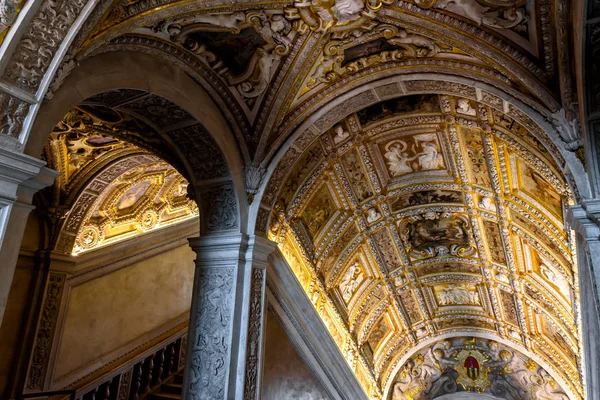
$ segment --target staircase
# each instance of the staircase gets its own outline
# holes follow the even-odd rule
[[[180,400],[182,397],[183,373],[183,370],[181,370],[166,381],[156,388],[150,393],[146,397],[147,400],[173,400],[175,399]]]

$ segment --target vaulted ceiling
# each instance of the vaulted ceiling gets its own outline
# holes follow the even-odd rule
[[[160,118],[184,119],[186,123],[178,125],[182,129],[199,125],[181,109],[165,106],[164,100],[143,92],[131,91],[111,92],[98,95],[70,111],[61,121],[51,134],[44,151],[44,157],[50,167],[61,173],[46,198],[49,214],[54,220],[50,246],[57,252],[74,255],[126,239],[145,232],[163,227],[182,221],[199,217],[196,202],[188,198],[188,181],[173,166],[155,155],[159,154],[177,166],[184,173],[188,172],[180,162],[174,149],[166,145],[155,126],[142,120],[145,108],[135,106],[144,102],[154,106],[153,123],[160,123]],[[138,114],[125,113],[122,108],[117,111],[114,107],[121,105],[126,101],[130,101],[129,108],[137,110]],[[223,176],[227,175],[223,161],[215,151],[211,166],[220,163]],[[205,150],[210,151],[212,142],[206,136]],[[196,168],[196,177],[201,175],[201,168]]]
[[[563,389],[578,398],[583,394],[578,367],[581,363],[578,321],[578,298],[571,237],[565,232],[564,209],[573,198],[552,156],[530,131],[504,113],[470,99],[445,95],[428,94],[405,96],[377,103],[340,121],[318,138],[293,162],[286,165],[285,179],[274,205],[276,215],[271,221],[270,238],[279,241],[300,282],[322,316],[331,333],[369,394],[380,396],[390,391],[406,355],[421,345],[446,334],[469,333],[502,339],[541,358],[562,380]],[[530,394],[519,398],[537,398]]]
[[[250,203],[258,192],[257,230],[276,240],[367,394],[373,398],[417,398],[411,391],[420,386],[421,395],[434,396],[448,375],[421,376],[426,366],[449,372],[442,360],[455,359],[465,349],[478,350],[493,382],[512,368],[528,368],[531,388],[517,387],[511,398],[582,398],[582,388],[577,280],[572,239],[564,221],[565,207],[581,196],[575,183],[583,169],[571,64],[570,4],[563,0],[314,0],[243,2],[225,1],[101,0],[76,36],[46,96],[50,99],[80,61],[109,52],[125,51],[146,53],[178,66],[206,90],[229,124],[245,166],[259,177],[245,180]],[[202,125],[176,104],[149,93],[124,88],[90,98],[60,122],[58,134],[92,126],[118,141],[104,143],[134,162],[152,169],[148,151],[159,155],[193,183],[229,178],[223,157]],[[24,44],[1,78],[25,91],[35,91],[38,78],[24,79],[23,69],[32,50]],[[53,3],[55,18],[68,20],[84,3],[66,1]],[[108,193],[109,203],[98,201],[84,219],[90,223],[120,201]],[[83,249],[78,234],[71,234],[67,248]],[[76,162],[90,169],[85,146]],[[135,177],[120,194],[137,191]],[[497,387],[491,382],[480,390],[492,393]],[[415,384],[406,383],[406,376],[419,377]],[[128,180],[121,170],[115,183]],[[266,169],[269,176],[260,186]]]
[[[205,87],[221,109],[236,134],[241,152],[247,162],[260,163],[272,156],[300,122],[332,98],[355,87],[386,76],[415,73],[431,73],[462,77],[500,89],[550,118],[552,113],[563,107],[569,120],[575,109],[570,72],[568,14],[568,4],[562,0],[482,1],[417,0],[413,1],[374,0],[298,1],[249,3],[213,0],[209,2],[136,1],[106,2],[97,7],[75,40],[51,91],[57,88],[77,62],[89,56],[120,50],[138,51],[166,59],[178,65]]]

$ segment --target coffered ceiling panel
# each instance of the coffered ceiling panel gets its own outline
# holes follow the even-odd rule
[[[427,360],[407,361],[405,355],[441,336],[471,335],[501,340],[516,361],[515,349],[535,356],[544,366],[536,376],[544,376],[553,390],[551,398],[582,398],[582,383],[578,370],[581,360],[575,268],[573,264],[572,239],[565,229],[563,214],[573,198],[552,156],[532,133],[508,116],[475,101],[453,96],[432,94],[407,96],[381,102],[350,115],[317,138],[293,163],[285,163],[288,172],[274,204],[269,236],[278,241],[301,283],[369,395],[374,398],[429,398],[433,384],[450,390],[442,380],[422,383],[420,397],[405,380],[425,371]],[[502,398],[538,399],[530,387],[500,394],[496,381],[462,383],[454,374],[460,374],[457,351],[443,353],[452,363],[436,367],[457,390],[491,391]],[[481,352],[481,374],[490,378],[501,365],[508,369],[508,354],[489,356],[489,344],[471,346]]]

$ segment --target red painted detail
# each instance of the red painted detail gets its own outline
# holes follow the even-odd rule
[[[478,369],[479,368],[479,364],[476,358],[472,356],[470,356],[466,358],[464,362],[464,367],[467,368],[474,368]]]

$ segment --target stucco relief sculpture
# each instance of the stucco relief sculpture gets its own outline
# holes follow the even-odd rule
[[[333,130],[334,131],[334,135],[333,139],[335,144],[338,144],[342,142],[347,139],[350,135],[350,134],[347,130],[346,131],[342,125],[336,125]]]
[[[487,26],[500,29],[511,29],[516,27],[521,24],[526,23],[529,17],[524,7],[528,0],[508,4],[501,1],[488,1],[488,2],[472,0],[416,0],[415,2],[420,6],[424,8],[436,8],[449,11],[456,14],[470,19],[479,25]]]
[[[379,34],[370,33],[368,41],[362,41],[356,42],[356,37],[362,36],[362,31],[353,31],[348,37],[343,36],[336,40],[330,41],[325,47],[321,56],[315,64],[307,82],[307,87],[311,88],[323,83],[331,83],[344,77],[349,76],[369,67],[408,58],[434,57],[441,52],[447,51],[449,47],[440,45],[434,40],[422,35],[410,32],[391,25],[381,24],[372,29]]]
[[[444,167],[444,160],[437,143],[437,138],[436,134],[421,134],[413,136],[407,140],[394,140],[386,144],[385,149],[386,151],[384,155],[387,161],[390,172],[392,176],[399,176],[419,171],[434,170],[439,169]]]
[[[437,343],[420,351],[409,359],[402,367],[395,380],[390,396],[390,400],[419,400],[432,399],[446,394],[464,391],[468,392],[487,393],[506,400],[532,400],[536,399],[567,400],[567,396],[545,370],[530,359],[510,348],[494,341],[470,338],[455,338]]]
[[[282,56],[288,54],[291,48],[293,34],[290,22],[279,12],[251,11],[247,12],[204,14],[161,22],[155,25],[138,29],[139,33],[148,34],[175,42],[195,54],[221,77],[245,99],[253,99],[263,94],[272,78]]]
[[[459,284],[448,284],[450,285],[436,287],[436,293],[440,306],[455,305],[480,305],[479,295],[476,288],[467,287]]]
[[[364,279],[364,274],[362,270],[358,261],[355,261],[349,268],[339,285],[343,300],[348,303],[360,284]]]
[[[373,17],[373,12],[377,10],[381,5],[380,1],[370,0],[332,0],[334,1],[320,0],[309,1],[303,0],[296,0],[294,3],[294,8],[287,9],[287,17],[292,20],[301,19],[310,29],[318,31],[326,31],[331,30],[335,32],[341,32],[346,30],[359,29]]]

